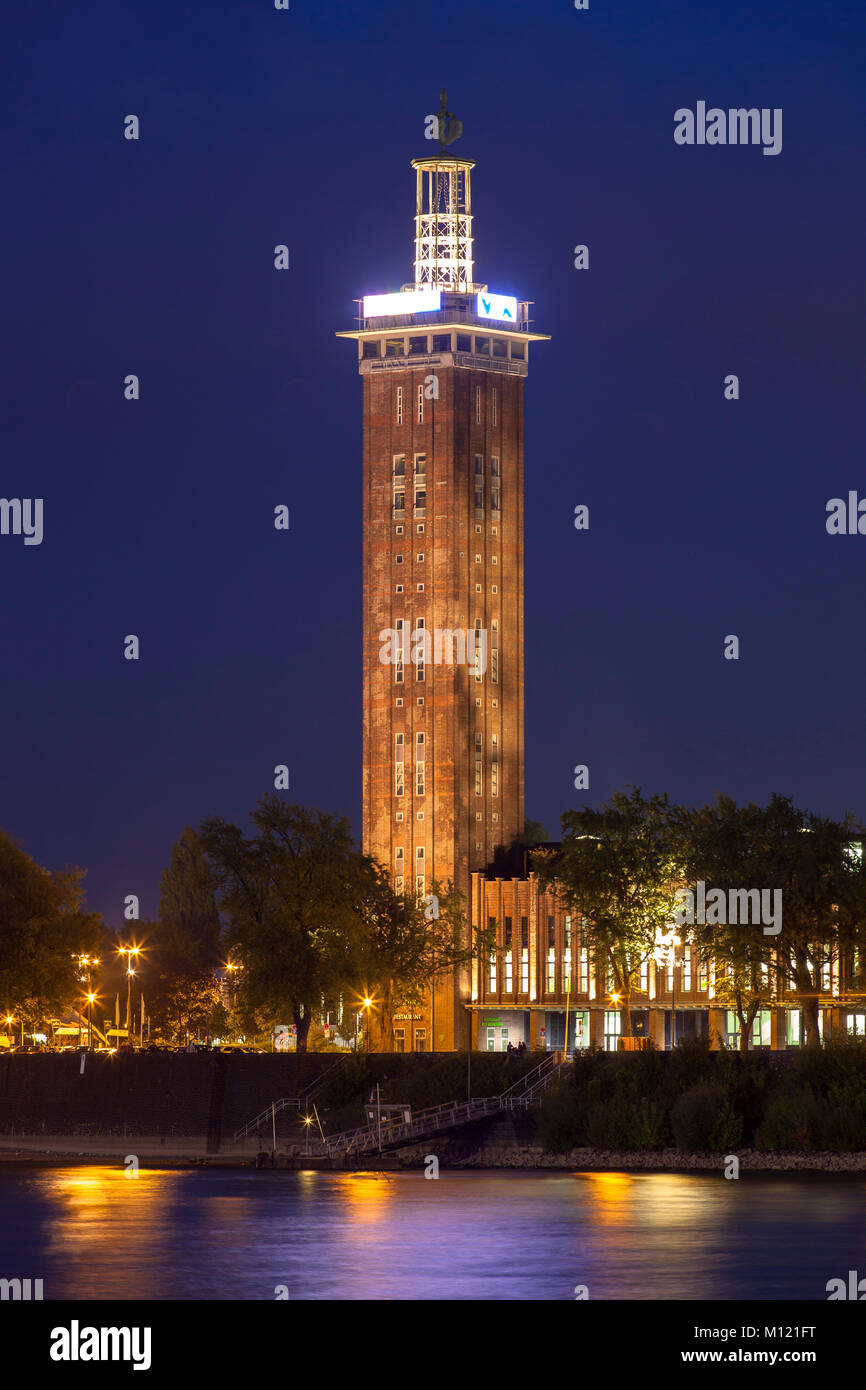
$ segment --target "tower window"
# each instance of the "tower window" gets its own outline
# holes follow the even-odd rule
[[[425,795],[425,762],[421,760],[416,762],[416,795],[420,797]],[[423,747],[421,750],[423,756]]]
[[[404,558],[402,553],[398,553],[395,557],[395,563],[402,564]]]
[[[395,735],[395,796],[400,797],[404,795],[404,735],[401,731]],[[398,850],[398,856],[402,856],[402,850]]]
[[[393,505],[395,514],[402,513],[405,509],[405,454],[393,455],[392,466]]]
[[[399,385],[396,389],[396,422],[398,425],[403,423],[403,387]]]
[[[426,454],[415,454],[414,469],[414,503],[416,510],[426,507]]]
[[[424,387],[422,385],[417,387],[417,423],[423,423],[424,415]]]
[[[412,655],[412,660],[416,667],[416,681],[421,682],[425,681],[425,663],[427,636],[425,629],[425,618],[418,618],[416,626],[416,630],[413,636],[415,646]],[[418,589],[423,590],[423,584],[418,584]]]
[[[481,410],[481,386],[475,386],[475,420],[477,424],[480,424],[482,419]]]
[[[496,388],[492,388],[491,393],[491,415],[492,425],[496,427],[497,421],[497,392]]]

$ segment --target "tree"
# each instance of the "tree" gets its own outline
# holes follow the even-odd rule
[[[251,1008],[267,1012],[275,1022],[288,1008],[297,1030],[297,1050],[305,1051],[310,1022],[323,997],[334,997],[352,974],[352,927],[358,924],[358,912],[353,891],[357,888],[362,860],[354,845],[347,820],[267,796],[250,816],[257,833],[249,838],[236,826],[217,818],[206,820],[201,827],[201,842],[219,885],[221,904],[229,920],[228,940],[243,966],[239,988]]]
[[[177,955],[186,957],[193,965],[212,967],[219,963],[221,925],[215,897],[216,883],[203,849],[200,837],[194,829],[187,826],[172,848],[169,864],[161,876],[161,892],[158,915],[164,929],[163,943]]]
[[[371,860],[361,864],[358,889],[360,918],[353,963],[356,990],[374,997],[382,1050],[393,1051],[393,1012],[401,1007],[413,1008],[421,1004],[440,976],[467,967],[479,951],[489,952],[490,944],[485,931],[477,933],[474,941],[469,938],[462,896],[450,883],[444,886],[434,882],[426,900],[394,893],[387,870]]]
[[[775,793],[765,808],[752,803],[738,808],[732,799],[718,795],[715,804],[683,815],[683,858],[691,874],[720,889],[780,893],[779,931],[764,935],[762,927],[711,922],[694,929],[722,967],[721,982],[717,971],[716,995],[736,1010],[740,1021],[740,1048],[746,1050],[752,1021],[759,1010],[778,998],[782,988],[798,997],[803,1010],[806,1044],[815,1045],[820,1041],[819,1022],[820,998],[829,992],[824,976],[833,963],[866,951],[866,882],[860,861],[848,852],[855,820],[850,814],[837,821],[795,807],[791,799]]]
[[[539,821],[527,819],[524,826],[524,839],[527,845],[548,843],[551,838],[545,826]]]
[[[85,912],[83,882],[85,871],[76,867],[53,873],[41,867],[5,833],[0,830],[0,1006],[27,1022],[34,1023],[75,1003],[81,1007],[81,987],[74,955],[96,951],[100,942],[101,920],[97,914]]]
[[[142,983],[142,990],[146,997],[146,1009],[154,1039],[169,1042],[184,1042],[188,1034],[200,1035],[206,1028],[211,1035],[215,1032],[215,1014],[219,1025],[219,1010],[223,1008],[220,997],[220,984],[211,969],[191,965],[180,957],[169,958],[161,952],[162,958],[154,956],[151,967]]]
[[[719,795],[714,805],[677,813],[680,832],[680,861],[685,877],[722,893],[726,908],[721,914],[712,908],[704,915],[711,920],[695,920],[688,933],[700,952],[714,961],[714,1001],[733,1009],[739,1021],[739,1049],[748,1052],[753,1023],[760,1010],[771,1005],[775,982],[774,936],[764,934],[761,924],[743,925],[729,920],[732,914],[727,910],[731,893],[756,885],[770,886],[766,876],[773,871],[766,861],[766,813],[752,804],[739,808],[732,799]]]
[[[588,920],[590,953],[597,973],[605,980],[611,973],[619,1003],[622,1036],[632,1036],[631,995],[639,983],[641,967],[655,952],[658,932],[670,926],[676,905],[677,867],[676,821],[667,796],[642,797],[639,787],[613,794],[609,803],[594,809],[567,812],[562,816],[563,840],[560,851],[543,851],[532,857],[541,886],[555,889],[566,908]]]

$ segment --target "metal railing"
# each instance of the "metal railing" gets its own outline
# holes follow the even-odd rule
[[[349,1053],[345,1053],[339,1056],[321,1073],[295,1096],[281,1098],[271,1102],[266,1108],[236,1132],[233,1137],[236,1141],[247,1138],[251,1133],[275,1119],[276,1115],[286,1109],[296,1108],[299,1112],[302,1107],[307,1108],[321,1087],[337,1066],[344,1062]]]
[[[562,1064],[551,1055],[543,1059],[539,1064],[499,1095],[458,1102],[453,1101],[419,1111],[408,1121],[384,1120],[325,1138],[317,1147],[319,1153],[331,1157],[377,1151],[387,1148],[401,1147],[423,1138],[489,1115],[530,1108],[560,1071]]]

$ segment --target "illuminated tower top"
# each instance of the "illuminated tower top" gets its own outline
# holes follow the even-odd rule
[[[475,162],[439,154],[430,158],[412,160],[412,166],[416,172],[415,260],[415,288],[422,289],[433,287],[464,293],[474,293],[473,272],[471,194],[470,172]]]
[[[471,191],[471,171],[475,162],[446,155],[445,149],[462,134],[462,124],[447,108],[447,94],[444,88],[441,93],[441,110],[434,116],[428,117],[428,135],[439,142],[441,154],[411,161],[416,174],[415,253],[415,289],[435,287],[462,293],[474,292],[473,275]]]

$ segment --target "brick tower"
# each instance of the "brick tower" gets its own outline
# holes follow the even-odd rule
[[[547,337],[529,330],[529,303],[489,291],[473,281],[471,161],[448,155],[444,92],[439,154],[411,161],[416,175],[415,280],[397,293],[364,297],[356,329],[337,336],[356,339],[363,397],[363,848],[390,869],[396,890],[425,895],[433,880],[454,882],[470,908],[470,873],[486,868],[496,849],[522,834],[524,821],[523,471],[523,392],[530,343]],[[469,971],[439,980],[423,1010],[393,1019],[398,1050],[450,1051],[470,1046]]]

